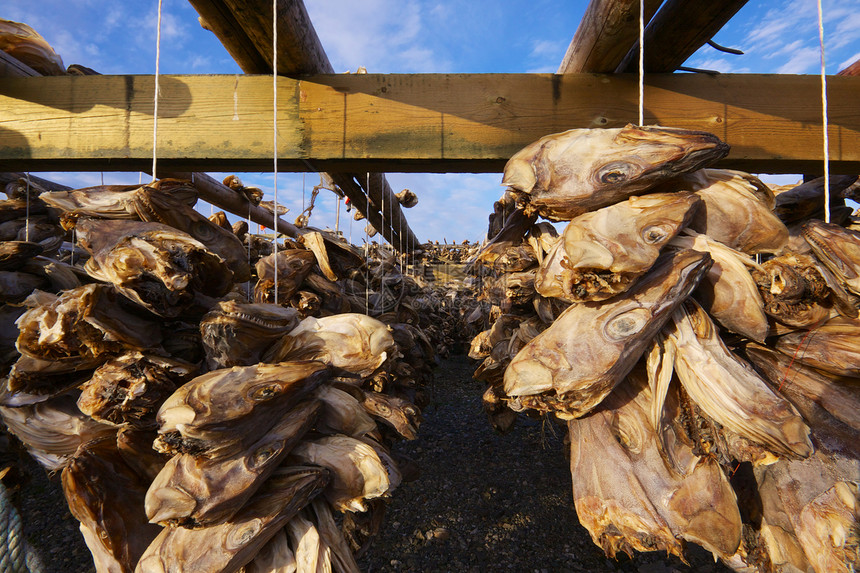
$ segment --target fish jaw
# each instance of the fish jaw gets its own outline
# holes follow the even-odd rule
[[[615,203],[676,175],[698,169],[726,155],[729,147],[715,136],[705,132],[650,126],[640,127],[629,125],[623,128],[605,129],[576,129],[543,137],[512,156],[505,168],[503,184],[508,185],[515,195],[527,202],[527,215],[535,212],[551,220],[568,220],[587,211]]]

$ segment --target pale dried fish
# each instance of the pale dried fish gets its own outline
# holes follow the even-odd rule
[[[189,454],[179,454],[171,458],[152,482],[146,494],[145,510],[150,522],[168,526],[195,528],[206,527],[225,522],[240,510],[314,424],[319,414],[321,403],[315,399],[298,404],[284,414],[279,422],[246,450],[230,456],[213,460],[193,456]]]
[[[185,384],[164,401],[157,415],[160,435],[154,446],[160,451],[175,453],[189,453],[213,458],[220,458],[241,452],[267,433],[281,418],[284,413],[313,391],[329,377],[329,368],[319,361],[298,361],[275,364],[259,364],[252,366],[218,370],[198,377]]]
[[[547,259],[554,270],[549,272],[542,266],[542,283],[561,284],[561,295],[557,294],[557,288],[540,292],[545,296],[554,296],[572,302],[605,300],[629,289],[637,279],[651,268],[664,245],[689,223],[700,200],[694,193],[653,194],[631,198],[607,207],[577,216],[566,227],[563,234],[563,254],[557,251]]]
[[[272,363],[288,360],[303,359],[319,360],[363,377],[369,376],[389,358],[397,355],[397,348],[389,328],[383,323],[367,315],[355,313],[344,313],[321,318],[307,317],[294,329],[273,345],[263,356],[264,361]]]
[[[776,349],[802,363],[838,376],[860,377],[860,320],[836,316],[808,330],[801,330],[780,336],[776,343]]]
[[[655,126],[628,125],[623,128],[605,129],[576,129],[543,137],[512,156],[506,165],[503,180],[524,203],[527,216],[535,212],[551,220],[569,220],[585,212],[616,203],[633,195],[653,189],[654,185],[679,174],[698,169],[728,154],[729,146],[710,133]]]
[[[232,573],[252,560],[260,548],[320,492],[328,482],[329,472],[323,468],[293,466],[279,469],[234,517],[225,523],[202,529],[188,529],[180,527],[164,528],[148,548],[138,563],[136,573],[169,573],[181,571],[194,571],[198,573]]]
[[[593,303],[573,305],[563,312],[554,323],[523,347],[510,363],[504,375],[504,389],[514,408],[535,408],[555,411],[567,417],[580,417],[595,407],[630,370],[677,306],[690,294],[713,261],[709,255],[694,250],[667,254],[657,261],[651,271],[623,296],[601,304]]]
[[[820,261],[826,265],[847,288],[856,294],[860,294],[860,233],[830,223],[814,220],[808,222],[803,229],[803,235]]]
[[[324,493],[328,501],[339,511],[362,512],[367,510],[366,501],[388,494],[392,487],[387,469],[373,448],[369,445],[357,439],[341,435],[335,435],[302,442],[291,452],[290,459],[295,459],[300,463],[318,465],[328,468],[332,474],[332,480]]]
[[[675,346],[675,371],[685,390],[707,415],[726,428],[767,448],[776,454],[791,457],[807,457],[814,449],[809,437],[809,429],[792,404],[775,392],[746,364],[730,352],[719,337],[717,328],[702,309],[692,301],[688,301],[673,313],[673,326],[666,329],[666,341]]]
[[[273,254],[260,259],[256,264],[258,281],[254,289],[254,301],[260,303],[273,303],[275,287],[278,291],[279,303],[288,302],[308,276],[316,262],[314,255],[311,251],[304,249],[287,249],[278,251],[277,256]],[[275,261],[277,261],[277,286],[275,282]]]

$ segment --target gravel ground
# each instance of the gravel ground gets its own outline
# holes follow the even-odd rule
[[[572,502],[569,471],[562,447],[563,427],[522,419],[512,433],[502,436],[493,431],[480,408],[483,385],[471,379],[475,364],[463,356],[454,356],[437,368],[431,403],[426,409],[418,440],[399,443],[395,448],[420,463],[421,477],[395,490],[379,535],[360,561],[363,572],[484,572],[507,571],[544,573],[569,571],[659,573],[688,572],[718,573],[731,571],[695,545],[690,545],[689,567],[676,558],[659,553],[638,554],[635,559],[608,560],[579,523]],[[18,496],[27,537],[42,558],[44,573],[94,571],[91,557],[79,533],[77,521],[68,513],[57,476],[50,480],[38,466],[31,464],[32,478]]]

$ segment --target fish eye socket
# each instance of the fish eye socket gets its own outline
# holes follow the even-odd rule
[[[278,449],[272,445],[268,445],[258,450],[254,453],[253,460],[253,465],[258,466],[263,464],[269,460],[277,453]]]
[[[629,179],[630,175],[630,164],[615,162],[606,165],[601,168],[598,173],[598,177],[601,183],[608,184],[614,184],[621,183]]]
[[[266,384],[268,385],[263,385],[252,388],[249,392],[249,397],[256,401],[263,401],[271,399],[277,394],[277,390],[274,385]]]
[[[636,334],[646,327],[649,321],[650,315],[649,311],[643,308],[637,308],[614,317],[607,322],[604,331],[607,337],[611,340],[621,340],[627,338]]]
[[[665,239],[669,234],[669,230],[661,226],[650,226],[645,228],[642,235],[644,241],[649,244],[655,244]]]

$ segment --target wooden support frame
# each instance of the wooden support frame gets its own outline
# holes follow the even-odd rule
[[[324,75],[279,79],[279,164],[284,171],[348,171],[499,172],[512,153],[544,135],[572,128],[620,126],[637,119],[637,78],[633,75],[555,74],[426,74],[392,75]],[[149,76],[67,76],[63,77],[7,78],[0,86],[0,108],[7,110],[0,119],[0,170],[145,170],[151,161],[153,77]],[[820,80],[818,76],[757,75],[649,74],[645,83],[645,123],[711,131],[733,147],[721,166],[761,173],[813,173],[821,171]],[[271,167],[271,76],[162,76],[159,125],[159,166],[166,171],[268,171]],[[860,108],[856,104],[860,78],[849,76],[828,77],[831,171],[860,173]]]

